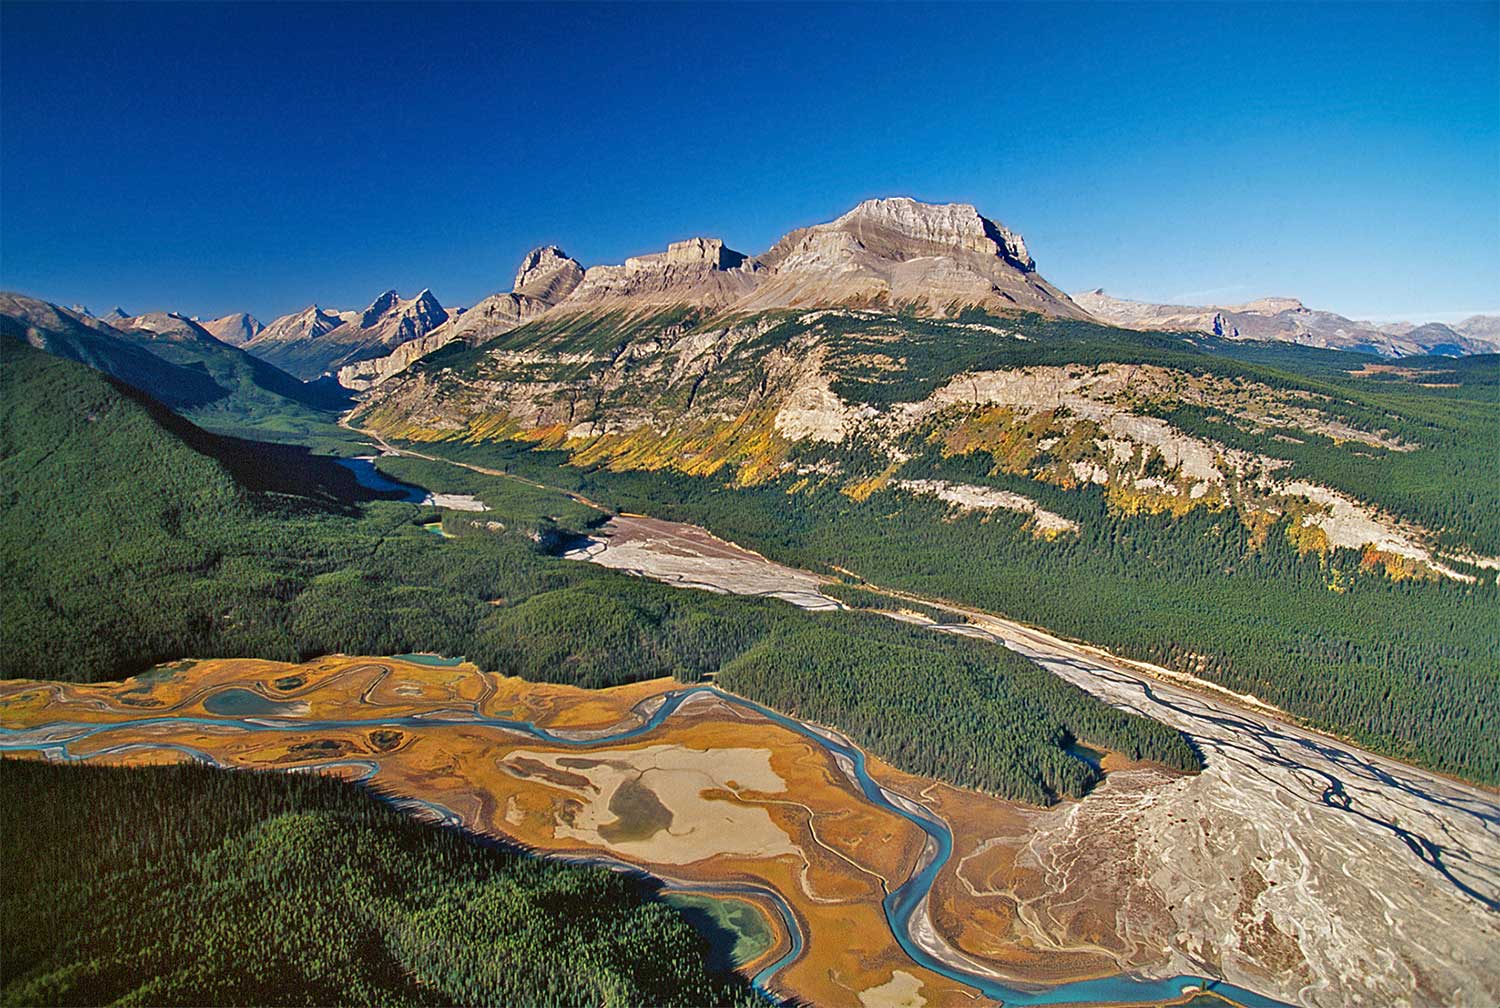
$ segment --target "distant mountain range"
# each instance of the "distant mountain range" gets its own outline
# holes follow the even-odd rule
[[[203,325],[179,314],[158,312],[132,316],[117,308],[100,319],[77,308],[66,308],[23,295],[0,292],[0,336],[8,336],[58,356],[78,361],[100,370],[173,408],[186,411],[216,410],[242,418],[253,413],[311,411],[322,413],[343,407],[346,394],[330,382],[308,383],[217,337]],[[244,331],[244,322],[224,326],[229,332]]]
[[[362,312],[327,312],[315,304],[296,314],[277,319],[243,344],[245,349],[302,379],[313,379],[344,364],[389,353],[396,346],[422,337],[449,320],[449,314],[430,291],[425,289],[410,299],[402,299],[394,289],[383,292]]]
[[[1137,330],[1194,331],[1236,340],[1282,341],[1317,347],[1370,353],[1388,357],[1481,354],[1500,352],[1500,316],[1476,315],[1452,326],[1439,323],[1416,324],[1407,322],[1381,324],[1351,320],[1331,312],[1310,309],[1294,298],[1265,298],[1243,304],[1194,306],[1145,303],[1112,297],[1100,289],[1072,294],[1073,301],[1104,323]]]
[[[665,251],[586,269],[556,246],[539,247],[524,258],[510,292],[496,293],[468,310],[446,307],[426,288],[408,300],[388,289],[361,312],[312,305],[264,324],[242,312],[205,322],[157,313],[133,317],[118,307],[96,319],[81,308],[62,309],[73,321],[58,324],[78,341],[93,323],[136,331],[171,328],[162,318],[185,321],[228,346],[242,349],[300,380],[332,375],[349,390],[366,391],[453,341],[476,347],[550,312],[554,317],[597,311],[639,312],[667,307],[708,309],[729,314],[821,307],[884,308],[929,317],[950,317],[969,307],[1000,315],[1033,312],[1047,317],[1092,320],[1130,330],[1196,332],[1229,340],[1279,342],[1395,357],[1500,353],[1500,316],[1477,315],[1455,324],[1361,322],[1307,307],[1297,299],[1274,297],[1233,305],[1166,305],[1116,298],[1098,289],[1067,295],[1042,277],[1021,236],[965,204],[933,205],[901,197],[867,200],[831,222],[794,230],[757,257],[732,250],[719,239],[702,237],[671,243]],[[140,359],[115,363],[124,370],[154,367]]]

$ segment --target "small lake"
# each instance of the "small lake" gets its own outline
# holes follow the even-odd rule
[[[403,494],[402,500],[407,503],[420,504],[426,502],[429,496],[426,490],[411,484],[401,483],[390,479],[377,469],[375,455],[353,458],[338,459],[338,464],[352,471],[359,485],[368,489],[389,493],[395,492]]]
[[[483,501],[470,494],[435,493],[416,485],[394,480],[379,471],[376,456],[363,456],[338,460],[338,464],[351,471],[361,487],[379,492],[401,494],[400,501],[407,503],[433,506],[455,510],[477,512],[487,510]]]
[[[738,897],[695,892],[676,892],[668,890],[661,897],[680,912],[709,939],[712,951],[711,965],[721,969],[738,969],[761,957],[775,945],[778,936],[764,915],[750,900]]]
[[[272,700],[248,689],[234,687],[215,693],[204,700],[203,707],[210,713],[223,716],[266,716],[297,713],[299,704]]]
[[[422,653],[396,654],[390,657],[406,662],[433,667],[454,667],[465,661],[464,657],[448,657],[434,654]]]

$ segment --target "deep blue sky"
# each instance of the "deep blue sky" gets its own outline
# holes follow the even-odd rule
[[[1500,81],[1497,6],[1179,6],[799,7],[69,6],[0,6],[0,285],[68,303],[214,315],[247,309],[265,319],[310,303],[360,308],[379,290],[432,288],[445,303],[466,304],[508,286],[519,258],[534,244],[556,243],[588,265],[662,248],[670,240],[706,233],[753,254],[793,227],[832,218],[865,196],[898,194],[971,203],[1025,235],[1044,275],[1069,291],[1093,286],[1144,299],[1233,301],[1279,293],[1358,317],[1437,316],[1500,308]]]

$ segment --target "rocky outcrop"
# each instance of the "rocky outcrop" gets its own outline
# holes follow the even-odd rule
[[[164,312],[154,312],[136,316],[123,318],[112,324],[123,332],[132,333],[149,341],[166,340],[181,342],[193,342],[215,338],[203,326],[181,314]]]
[[[236,313],[199,324],[216,338],[233,346],[241,347],[253,340],[265,328],[257,319],[246,313]]]
[[[570,294],[583,281],[584,271],[581,265],[555,246],[545,246],[534,250],[527,255],[518,269],[512,289],[513,293],[535,299],[550,305],[559,302]]]
[[[1031,311],[1053,316],[1082,318],[1087,316],[1069,298],[1036,273],[1036,264],[1020,236],[965,204],[932,205],[905,198],[868,200],[836,220],[789,233],[760,259],[766,276],[755,292],[735,307],[748,310],[857,303],[915,307],[919,312],[942,315],[970,305],[1000,312]]]
[[[357,321],[350,321],[329,333],[329,339],[358,345],[363,348],[391,347],[426,335],[448,320],[448,314],[429,289],[424,289],[411,300],[403,300],[395,290],[389,290],[380,295],[361,315]]]
[[[354,317],[355,313],[330,311],[313,304],[298,312],[278,317],[262,329],[253,340],[246,344],[246,348],[252,352],[278,344],[292,343],[319,338]]]
[[[491,296],[420,337],[400,343],[390,354],[353,361],[339,368],[337,378],[342,386],[358,391],[366,391],[400,373],[418,360],[457,340],[472,346],[481,344],[536,318],[574,290],[585,276],[582,267],[555,246],[545,246],[528,253],[517,271],[514,291]]]
[[[855,304],[899,306],[938,316],[971,306],[1006,313],[1026,311],[1064,317],[1087,317],[1067,296],[1041,278],[1022,237],[964,204],[933,205],[906,198],[867,200],[834,221],[790,232],[761,257],[751,258],[728,248],[719,239],[697,238],[671,244],[664,253],[629,258],[620,266],[596,266],[586,271],[581,283],[559,306],[560,312],[687,305],[736,312],[751,312],[790,307],[824,307]]]
[[[1500,351],[1500,315],[1472,315],[1452,327],[1463,336],[1494,348],[1493,352]]]
[[[754,290],[757,284],[757,264],[744,255],[727,248],[720,239],[694,238],[670,244],[665,252],[629,258],[620,266],[595,266],[586,270],[578,286],[557,306],[563,312],[681,306],[728,308]]]
[[[299,313],[276,320],[243,348],[307,381],[352,362],[386,355],[392,348],[427,335],[448,321],[448,313],[429,289],[425,289],[411,299],[402,299],[394,289],[382,293],[362,312],[329,313],[314,305]]]
[[[1199,332],[1227,339],[1289,342],[1322,348],[1359,351],[1393,357],[1438,353],[1445,354],[1492,353],[1500,348],[1500,332],[1493,339],[1483,336],[1483,315],[1473,334],[1435,322],[1418,326],[1410,323],[1385,324],[1354,321],[1334,313],[1310,309],[1297,299],[1273,297],[1230,306],[1195,306],[1146,303],[1112,297],[1100,289],[1072,294],[1072,300],[1101,322],[1129,329]]]

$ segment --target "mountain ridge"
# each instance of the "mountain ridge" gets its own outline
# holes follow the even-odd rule
[[[1108,324],[1136,330],[1190,330],[1233,340],[1280,341],[1314,347],[1372,353],[1387,357],[1489,353],[1500,351],[1500,318],[1476,315],[1453,327],[1437,322],[1380,324],[1353,320],[1335,313],[1309,308],[1296,298],[1267,297],[1240,304],[1202,306],[1152,303],[1113,297],[1100,288],[1074,293],[1071,298],[1096,318]]]
[[[403,299],[394,288],[381,293],[362,311],[327,312],[316,304],[277,319],[244,345],[247,350],[306,381],[337,370],[342,365],[370,357],[379,356],[402,343],[421,338],[448,321],[449,313],[427,287],[409,299]]]

